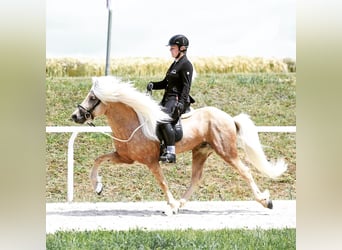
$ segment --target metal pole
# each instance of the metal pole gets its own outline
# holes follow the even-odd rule
[[[107,7],[109,11],[108,12],[108,22],[107,39],[107,43],[106,60],[105,73],[106,77],[109,73],[110,67],[110,58],[111,40],[111,35],[112,17],[112,13],[111,0],[107,0]]]

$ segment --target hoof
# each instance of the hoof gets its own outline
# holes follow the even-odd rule
[[[162,212],[163,215],[170,216],[178,214],[178,209],[167,209],[167,210]]]
[[[273,207],[273,205],[272,200],[269,200],[267,206],[267,208],[272,209]]]
[[[102,193],[103,189],[103,184],[101,183],[97,183],[95,191],[97,195],[100,195]]]
[[[172,210],[172,214],[175,215],[179,213],[179,208]]]
[[[168,205],[166,210],[162,213],[165,214],[163,215],[170,216],[178,214],[179,210],[179,203],[175,206],[170,206],[170,204]]]
[[[180,199],[179,203],[180,201],[180,208],[184,207],[186,203],[186,200],[184,199]]]

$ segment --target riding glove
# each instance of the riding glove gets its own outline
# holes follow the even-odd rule
[[[147,87],[147,91],[152,91],[153,87],[153,83],[151,82],[148,83],[146,89]]]
[[[179,102],[178,102],[175,107],[173,112],[172,113],[172,118],[175,120],[179,118],[183,112],[184,107],[183,103]]]

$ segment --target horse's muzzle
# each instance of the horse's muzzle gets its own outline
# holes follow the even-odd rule
[[[80,110],[76,110],[71,116],[71,119],[75,122],[79,124],[81,124],[85,123],[87,119],[82,111],[81,113]]]

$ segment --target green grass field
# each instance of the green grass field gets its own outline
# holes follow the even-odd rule
[[[296,82],[295,74],[206,74],[199,75],[193,84],[191,93],[196,100],[194,108],[206,106],[216,106],[232,115],[236,115],[241,112],[248,113],[257,125],[287,126],[296,124],[295,118]],[[105,164],[99,169],[105,187],[102,196],[95,196],[89,181],[89,173],[95,157],[113,150],[112,140],[101,133],[80,133],[76,139],[75,144],[75,201],[133,201],[164,200],[164,196],[149,170],[141,164],[125,165],[115,165]],[[296,158],[295,133],[260,133],[260,138],[269,159],[284,157],[288,165],[288,171],[278,180],[271,180],[260,175],[255,169],[251,168],[254,177],[261,190],[269,188],[272,199],[296,199]],[[91,78],[80,77],[76,78],[47,78],[46,93],[46,126],[75,126],[70,117],[77,104],[81,102],[91,87]],[[248,200],[253,199],[250,189],[242,178],[216,155],[211,155],[206,163],[203,178],[198,191],[193,195],[192,200]],[[66,197],[67,145],[70,134],[46,134],[46,198],[47,202],[65,201]],[[171,189],[176,198],[181,196],[189,184],[191,172],[191,153],[185,153],[178,156],[177,164],[171,166],[163,165],[162,167]],[[151,80],[161,79],[164,75],[157,75],[153,77],[141,76],[124,76],[124,80],[131,80],[139,90],[144,91],[147,83]],[[153,98],[160,100],[163,91],[154,91]],[[94,121],[96,125],[106,125],[106,121],[102,118]]]
[[[197,230],[152,231],[135,230],[125,231],[106,231],[84,232],[59,232],[47,235],[46,246],[46,250],[59,250],[63,249],[74,250],[83,250],[124,249],[130,250],[137,249],[158,249],[163,250],[168,249],[191,250],[202,249],[223,250],[227,249],[238,250],[288,250],[295,249],[296,234],[295,229],[288,229],[278,230],[274,229],[268,230],[248,230],[240,229],[238,230],[215,230],[211,231]]]

